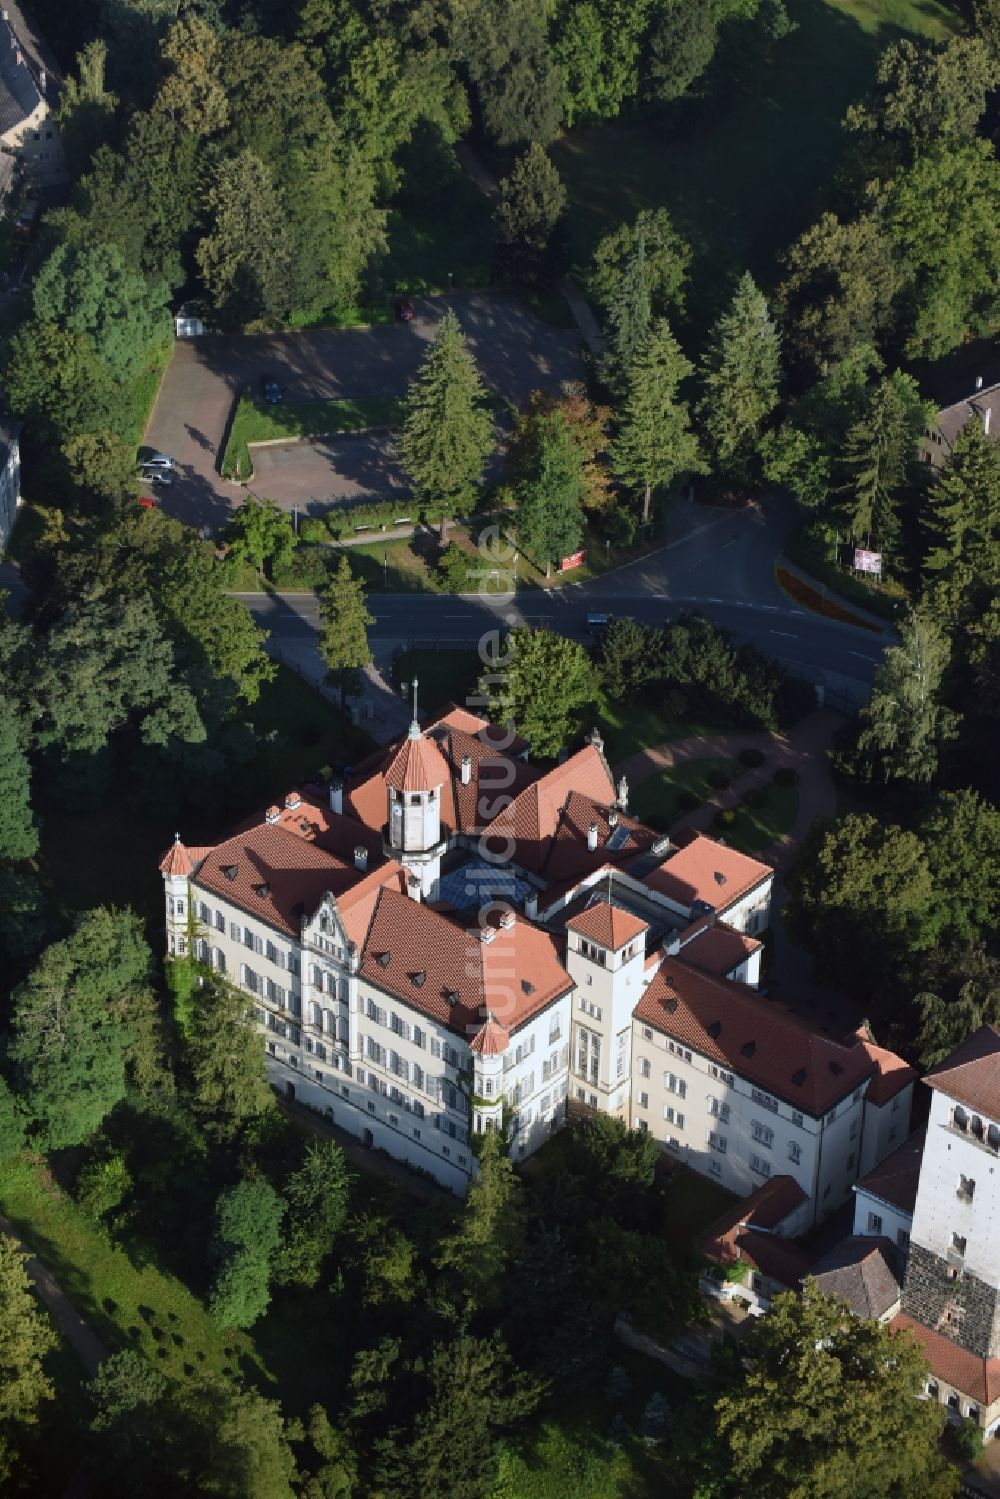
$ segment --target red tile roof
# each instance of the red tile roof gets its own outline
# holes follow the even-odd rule
[[[681,950],[684,955],[684,960],[705,971],[726,977],[762,946],[760,940],[717,920],[713,925],[711,917],[703,917],[684,933]]]
[[[560,814],[554,837],[547,854],[542,872],[548,880],[557,882],[584,874],[611,861],[620,866],[650,848],[662,835],[612,808],[605,792],[597,799],[573,788]],[[596,847],[592,852],[587,844],[590,826],[596,827]]]
[[[757,885],[774,876],[772,867],[702,834],[698,834],[682,847],[675,849],[659,866],[643,878],[647,885],[683,907],[689,907],[698,899],[719,911],[729,908]]]
[[[449,768],[437,745],[422,734],[415,722],[383,772],[384,784],[400,792],[423,792],[441,788],[449,781]]]
[[[469,1043],[470,1050],[478,1054],[492,1056],[501,1054],[506,1050],[509,1040],[509,1032],[489,1015],[485,1023]]]
[[[291,807],[292,793],[284,799],[284,805],[276,809],[277,817],[272,824],[349,862],[353,862],[355,849],[360,846],[367,852],[369,870],[384,859],[380,833],[381,825],[386,821],[385,793],[382,791],[383,805],[382,819],[376,830],[367,827],[352,816],[337,815],[329,808],[329,793],[318,787],[308,788]],[[237,831],[248,831],[267,819],[258,813]]]
[[[893,1332],[908,1331],[913,1335],[927,1358],[932,1374],[983,1407],[991,1406],[1000,1399],[1000,1358],[983,1359],[962,1348],[950,1339],[926,1327],[904,1313],[899,1313],[888,1325]]]
[[[363,941],[360,973],[370,983],[468,1038],[478,1033],[489,1011],[498,1025],[512,1031],[573,986],[559,959],[556,944],[547,933],[516,917],[508,927],[489,927],[493,938],[483,942],[478,927],[468,929],[436,911],[401,894],[385,889],[378,891]]]
[[[869,1086],[866,1096],[867,1100],[877,1106],[882,1107],[917,1079],[917,1070],[897,1055],[874,1043],[867,1027],[863,1025],[848,1037],[848,1044],[856,1038],[861,1041],[876,1067],[876,1072]]]
[[[983,1025],[960,1045],[954,1052],[925,1075],[924,1081],[973,1110],[988,1115],[992,1120],[1000,1121],[1000,1026]]]
[[[195,846],[185,846],[177,834],[174,843],[161,860],[159,868],[164,874],[189,878],[200,863],[212,850],[213,845]]]
[[[589,744],[520,792],[506,808],[500,810],[490,825],[497,837],[508,837],[515,845],[513,860],[526,869],[542,870],[558,830],[561,814],[573,792],[610,808],[616,795],[613,779],[603,755],[595,745]],[[599,862],[606,862],[607,850],[600,854]]]
[[[291,935],[300,934],[302,914],[312,915],[326,891],[337,897],[361,877],[353,866],[277,825],[262,824],[243,833],[239,833],[209,851],[193,882],[196,887],[219,895],[272,926]]]
[[[647,930],[648,923],[606,900],[598,900],[570,919],[566,924],[567,929],[578,933],[603,947],[616,951]]]
[[[654,975],[633,1013],[641,1020],[814,1117],[820,1116],[873,1075],[873,1064],[860,1042],[848,1047],[809,1030],[791,1015],[778,1009],[745,986],[703,972],[676,957],[667,957]]]
[[[870,1194],[903,1212],[912,1215],[915,1205],[926,1130],[921,1129],[913,1134],[858,1181],[856,1190]]]
[[[700,1248],[707,1257],[725,1264],[742,1259],[766,1275],[790,1287],[796,1286],[809,1271],[814,1259],[795,1245],[780,1237],[773,1231],[807,1200],[807,1194],[792,1177],[783,1174],[773,1177],[748,1197],[737,1203],[709,1228],[700,1240]]]

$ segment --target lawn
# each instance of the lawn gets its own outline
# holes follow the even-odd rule
[[[602,696],[597,715],[597,725],[604,739],[606,757],[613,766],[638,750],[649,748],[663,742],[674,741],[709,732],[718,732],[720,725],[690,719],[675,711],[667,701],[656,701],[655,689],[650,689],[640,701],[614,701]]]
[[[344,306],[317,312],[293,312],[289,317],[287,326],[294,330],[322,327],[342,328],[371,326],[378,324],[388,324],[394,321],[393,311],[387,302]]]
[[[402,403],[397,397],[377,396],[362,399],[314,400],[266,404],[244,394],[239,398],[230,427],[221,468],[224,477],[250,478],[252,473],[248,443],[326,435],[354,431],[370,427],[396,425],[401,419]]]
[[[734,276],[746,267],[766,285],[774,283],[777,254],[811,222],[845,142],[839,126],[848,105],[870,86],[880,51],[902,33],[939,38],[960,24],[955,8],[938,0],[788,0],[788,11],[798,28],[776,47],[768,70],[754,79],[754,88],[711,110],[679,112],[681,122],[673,131],[655,122],[638,128],[608,123],[571,131],[553,144],[551,153],[571,196],[570,223],[575,263],[585,264],[598,237],[645,206],[666,206],[695,251],[689,305],[695,328],[704,327],[729,295]]]
[[[168,1376],[236,1374],[245,1358],[255,1361],[253,1346],[245,1334],[219,1328],[198,1299],[176,1278],[160,1271],[149,1259],[139,1263],[80,1212],[72,1200],[47,1177],[43,1168],[25,1159],[7,1163],[0,1177],[0,1207],[53,1273],[62,1288],[99,1337],[110,1347],[135,1346]]]
[[[416,675],[419,684],[418,693],[420,711],[434,713],[451,700],[463,706],[474,691],[480,673],[484,668],[478,653],[474,651],[435,650],[413,650],[402,653],[393,663],[393,681],[398,688],[403,681],[411,683]],[[470,711],[481,711],[475,707]]]
[[[704,803],[716,792],[709,778],[714,773],[721,773],[731,779],[740,770],[739,761],[725,758],[703,758],[683,762],[669,769],[657,773],[636,785],[630,795],[629,810],[632,815],[649,822],[651,826],[666,831],[685,813]]]
[[[736,808],[735,822],[718,832],[727,843],[747,854],[756,854],[769,847],[791,830],[798,814],[799,795],[797,787],[784,787],[771,783],[764,789],[765,799],[763,807],[751,808],[743,804]]]
[[[671,1164],[665,1193],[663,1231],[673,1254],[682,1262],[687,1259],[693,1247],[705,1230],[728,1210],[737,1200],[737,1196],[683,1164]]]
[[[442,200],[426,207],[410,206],[390,212],[388,227],[389,250],[382,267],[382,279],[393,292],[412,295],[422,295],[452,288],[475,288],[489,284],[494,244],[493,205],[463,173],[457,169]]]

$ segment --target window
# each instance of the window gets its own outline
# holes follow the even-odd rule
[[[713,1158],[709,1160],[708,1166],[710,1174],[714,1176],[721,1176],[722,1172],[722,1166],[719,1160]]]
[[[602,1020],[602,1009],[591,1001],[581,996],[579,1006],[580,1010],[599,1022]]]
[[[646,1120],[641,1119],[637,1121],[636,1126],[637,1130],[642,1133],[648,1133],[648,1124]]]
[[[779,1109],[778,1100],[771,1095],[756,1088],[751,1088],[751,1094],[752,1100],[759,1105],[764,1107],[773,1112],[777,1113]]]
[[[708,1070],[710,1075],[726,1083],[730,1086],[734,1086],[734,1074],[720,1069],[715,1064],[710,1064]]]
[[[896,1238],[897,1246],[902,1254],[906,1254],[909,1248],[910,1236],[906,1230],[898,1229]]]
[[[651,1041],[653,1040],[653,1032],[651,1028],[647,1027],[642,1027],[642,1036],[644,1040]]]
[[[648,1058],[641,1057],[638,1061],[638,1066],[639,1074],[643,1079],[648,1079],[651,1074],[651,1064]]]
[[[730,1115],[730,1104],[723,1102],[712,1096],[709,1096],[706,1101],[709,1114],[720,1119],[723,1122],[728,1122]]]
[[[225,930],[225,917],[223,911],[216,911],[214,923],[216,930],[224,932]]]
[[[752,1121],[752,1132],[754,1141],[768,1149],[772,1148],[774,1135],[773,1129],[763,1125],[758,1121]]]
[[[684,1115],[670,1106],[664,1106],[663,1113],[664,1120],[669,1123],[673,1124],[680,1129],[684,1129]]]
[[[641,1092],[638,1097],[639,1108],[648,1108],[649,1099],[648,1096],[648,1092]]]
[[[798,1142],[793,1141],[789,1143],[788,1152],[788,1158],[794,1164],[801,1164],[801,1147]]]
[[[837,1116],[837,1109],[835,1107],[829,1111],[826,1116],[826,1123],[831,1124],[834,1122]]]
[[[678,1043],[676,1043],[672,1040],[668,1040],[668,1051],[682,1058],[689,1063],[692,1061],[692,1054],[690,1050],[683,1047]]]
[[[591,1083],[597,1083],[600,1075],[600,1057],[601,1043],[599,1037],[580,1027],[577,1033],[577,1074]]]
[[[849,1132],[849,1138],[853,1140],[857,1137],[858,1129],[858,1123],[856,1119],[851,1121]]]
[[[960,1256],[964,1256],[966,1251],[967,1241],[966,1237],[953,1232],[951,1246],[954,1253]]]
[[[964,1175],[960,1175],[957,1191],[957,1196],[959,1200],[967,1204],[972,1202],[975,1194],[975,1180]]]
[[[183,917],[185,914],[185,900],[180,898],[175,901],[175,912],[178,917]]]
[[[548,1043],[551,1045],[559,1041],[561,1037],[561,1021],[558,1014],[550,1018],[550,1026],[548,1039]]]
[[[419,1142],[421,1138],[421,1133],[420,1129],[415,1127],[412,1131],[413,1138]]]
[[[664,1075],[664,1088],[682,1098],[686,1098],[687,1085],[684,1080],[667,1071]]]
[[[715,1131],[709,1131],[707,1137],[707,1142],[711,1148],[721,1154],[727,1153],[727,1138]]]
[[[749,1164],[752,1171],[766,1179],[771,1176],[771,1165],[766,1159],[756,1154],[751,1154]]]
[[[797,1127],[802,1128],[804,1121],[802,1113],[793,1111],[792,1116],[792,1123]]]
[[[882,1230],[883,1222],[881,1215],[873,1212],[868,1212],[867,1228],[869,1233],[874,1234],[881,1234]]]

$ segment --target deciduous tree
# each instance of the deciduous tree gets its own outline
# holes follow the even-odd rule
[[[230,524],[231,552],[236,558],[250,563],[258,572],[262,572],[272,579],[277,568],[288,564],[297,542],[291,517],[270,499],[250,495],[234,513]]]
[[[350,1187],[350,1179],[343,1151],[332,1140],[308,1143],[302,1165],[284,1181],[284,1193],[288,1206],[288,1221],[284,1241],[276,1260],[276,1278],[285,1283],[313,1287],[318,1283],[323,1263],[346,1220]]]
[[[504,1299],[504,1276],[510,1262],[522,1247],[525,1234],[525,1216],[522,1187],[515,1173],[499,1132],[494,1130],[483,1137],[478,1174],[470,1185],[461,1220],[452,1234],[440,1244],[437,1261],[438,1267],[455,1276],[470,1313],[482,1312],[499,1307]]]
[[[940,941],[948,947],[990,940],[1000,918],[1000,811],[972,789],[940,793],[922,817],[919,827],[934,884],[933,901]]]
[[[665,208],[641,209],[633,224],[625,223],[602,237],[595,248],[587,280],[588,293],[607,314],[619,282],[640,241],[643,245],[642,269],[651,312],[656,318],[684,311],[684,287],[690,268],[691,248],[676,231]]]
[[[579,711],[594,700],[595,687],[591,663],[581,645],[549,631],[515,627],[507,637],[505,658],[498,663],[499,669],[482,677],[478,689],[484,697],[491,717],[501,724],[511,723],[528,742],[534,754],[542,758],[555,758],[577,727]]]
[[[169,70],[156,95],[153,110],[166,116],[176,128],[200,138],[212,136],[224,129],[229,119],[229,103],[223,75],[222,45],[214,30],[197,15],[189,15],[178,20],[169,28],[160,48],[161,59],[169,65]]]
[[[291,308],[292,251],[283,199],[271,170],[252,152],[245,149],[232,158],[221,157],[213,173],[204,196],[205,221],[210,228],[197,245],[196,261],[218,318],[225,327],[235,330],[254,322],[284,320]]]
[[[209,1301],[213,1316],[225,1326],[245,1328],[251,1326],[265,1311],[270,1299],[269,1288],[273,1261],[281,1237],[281,1222],[286,1205],[276,1191],[264,1180],[244,1180],[222,1193],[217,1203],[211,1254],[217,1268]]]
[[[684,1444],[694,1459],[694,1476],[700,1492],[721,1496],[754,1493],[768,1499],[902,1499],[917,1492],[927,1499],[948,1499],[957,1492],[958,1474],[938,1445],[947,1414],[941,1406],[921,1398],[928,1371],[925,1358],[908,1333],[894,1333],[874,1320],[854,1316],[843,1301],[822,1294],[809,1280],[802,1293],[786,1292],[776,1298],[767,1316],[756,1320],[738,1352],[718,1373],[704,1400],[702,1421],[694,1423]]]
[[[24,1431],[37,1423],[39,1407],[54,1397],[55,1389],[45,1369],[44,1359],[57,1345],[57,1338],[46,1315],[39,1307],[30,1289],[30,1282],[24,1267],[26,1256],[16,1240],[5,1234],[0,1234],[0,1480],[11,1481],[15,1475],[18,1451]]]
[[[21,743],[21,723],[10,697],[0,695],[0,860],[16,862],[32,858],[38,850],[38,836],[30,801],[30,768]]]

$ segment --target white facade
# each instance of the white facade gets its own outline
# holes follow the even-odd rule
[[[634,1059],[631,1087],[631,1126],[649,1130],[668,1150],[696,1170],[739,1195],[747,1195],[775,1175],[787,1174],[797,1181],[812,1203],[813,1220],[827,1215],[847,1200],[858,1177],[864,1086],[847,1093],[821,1119],[795,1108],[732,1071],[701,1055],[652,1026],[635,1021],[633,1042]]]
[[[567,936],[566,966],[577,987],[573,1000],[573,1029],[572,1046],[573,1094],[576,1101],[627,1120],[631,1069],[632,1013],[643,989],[644,943],[639,937],[614,952],[569,929]]]
[[[912,1214],[879,1197],[875,1193],[858,1186],[855,1191],[855,1201],[853,1233],[858,1236],[888,1238],[904,1255],[909,1246],[913,1220]]]
[[[893,1097],[879,1106],[866,1096],[865,1103],[860,1170],[860,1175],[864,1175],[907,1139],[912,1104],[913,1082],[909,1081]]]
[[[934,1088],[912,1226],[912,1240],[941,1259],[995,1288],[1000,1284],[1000,1121],[988,1119],[958,1104],[939,1088]]]

